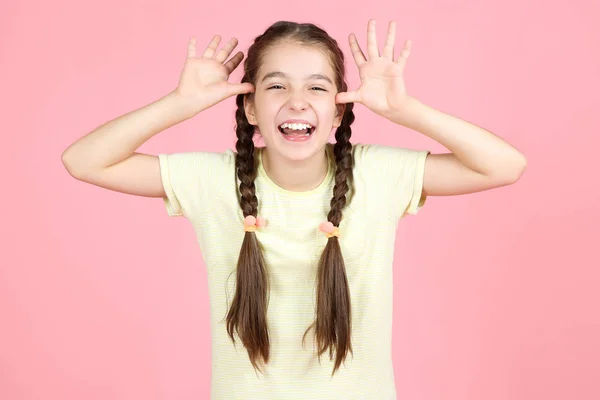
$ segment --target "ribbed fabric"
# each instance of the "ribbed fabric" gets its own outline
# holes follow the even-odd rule
[[[354,183],[340,226],[340,240],[351,292],[353,357],[351,353],[332,378],[333,363],[326,352],[319,361],[315,354],[313,329],[307,334],[304,348],[301,337],[315,318],[315,278],[318,259],[328,239],[317,228],[326,219],[333,190],[335,166],[332,144],[326,147],[330,163],[328,175],[317,189],[304,192],[290,192],[276,185],[266,174],[261,161],[261,148],[255,155],[258,171],[255,183],[259,203],[258,214],[266,219],[268,225],[255,233],[264,250],[271,287],[267,314],[271,344],[271,358],[264,375],[255,372],[238,338],[234,347],[226,332],[225,317],[235,289],[235,269],[243,237],[243,216],[238,202],[234,152],[230,149],[222,153],[192,152],[159,155],[162,180],[167,196],[163,200],[169,216],[184,216],[192,223],[207,269],[211,312],[212,362],[211,400],[251,399],[262,400],[302,399],[361,400],[386,400],[397,399],[391,354],[392,334],[392,269],[395,235],[399,219],[408,214],[415,214],[425,201],[422,190],[425,159],[429,152],[377,145],[353,144]]]

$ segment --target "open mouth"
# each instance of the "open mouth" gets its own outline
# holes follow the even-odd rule
[[[285,123],[278,126],[279,131],[283,134],[290,137],[308,137],[314,133],[316,127],[312,126],[308,124],[289,124]]]

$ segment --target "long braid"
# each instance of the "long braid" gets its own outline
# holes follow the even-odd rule
[[[329,356],[331,360],[336,353],[332,376],[346,358],[348,352],[353,353],[351,339],[351,307],[350,292],[346,274],[345,265],[339,241],[335,235],[328,240],[319,262],[317,273],[317,316],[314,323],[307,329],[304,335],[314,326],[319,358],[329,347]],[[343,215],[342,211],[346,204],[346,195],[353,177],[352,172],[353,163],[350,125],[354,122],[353,104],[349,102],[346,106],[342,121],[335,134],[336,142],[334,149],[336,164],[335,183],[333,191],[333,196],[330,203],[331,207],[327,217],[334,226],[339,227]]]
[[[269,286],[266,263],[255,232],[246,232],[242,244],[238,260],[236,278],[236,289],[232,304],[227,315],[227,332],[235,344],[234,333],[235,329],[248,352],[250,360],[255,369],[261,371],[258,365],[261,361],[265,364],[269,362],[270,343],[267,320],[267,311]],[[255,187],[254,180],[256,175],[254,157],[254,151],[255,147],[253,142],[254,128],[248,121],[244,112],[243,95],[238,95],[236,99],[237,108],[236,113],[236,134],[238,139],[236,143],[237,154],[235,160],[237,175],[240,181],[240,204],[244,217],[250,215],[257,216],[258,206],[258,200],[255,194]]]

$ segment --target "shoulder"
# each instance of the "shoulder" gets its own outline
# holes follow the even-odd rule
[[[183,161],[191,163],[214,162],[218,162],[227,163],[234,162],[235,154],[232,149],[227,149],[221,152],[203,151],[196,151],[158,154],[159,156],[166,157],[172,160],[176,160]]]
[[[164,153],[159,154],[161,174],[166,195],[165,202],[169,215],[184,215],[193,220],[201,217],[204,211],[211,209],[221,201],[220,194],[223,190],[235,188],[235,175],[234,171],[235,159],[233,151],[228,150],[221,152],[198,151],[192,152]]]
[[[365,186],[370,194],[372,201],[381,201],[381,210],[387,210],[394,215],[401,216],[407,212],[414,215],[424,203],[424,197],[422,191],[426,158],[430,154],[430,150],[419,150],[402,147],[368,144],[356,144],[354,151],[355,171],[356,182]]]
[[[398,167],[404,165],[413,163],[428,153],[428,150],[419,150],[402,147],[374,144],[369,144],[357,143],[353,145],[353,157],[356,168],[375,168],[379,170],[386,167]]]
[[[162,177],[167,177],[174,185],[183,188],[194,188],[198,185],[206,186],[211,184],[217,186],[226,182],[234,175],[235,163],[235,154],[230,149],[222,152],[196,151],[190,152],[164,153],[158,155]]]
[[[163,153],[158,155],[161,164],[168,164],[171,169],[177,169],[184,170],[189,173],[195,170],[200,170],[204,172],[208,169],[216,169],[229,166],[235,163],[235,154],[232,150],[228,149],[222,152],[195,151],[191,152]]]

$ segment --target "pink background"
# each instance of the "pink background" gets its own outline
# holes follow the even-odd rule
[[[337,39],[348,57],[349,85],[355,89],[358,78],[346,37],[353,30],[364,47],[367,18],[377,19],[381,44],[390,17],[398,22],[397,41],[414,40],[405,76],[409,93],[427,104],[485,127],[508,140],[528,156],[529,166],[521,181],[511,186],[468,196],[430,198],[418,216],[405,219],[399,226],[395,269],[394,358],[398,397],[406,400],[600,399],[600,263],[597,256],[600,189],[597,176],[600,92],[600,8],[595,0],[563,2],[444,0],[354,3],[313,1],[293,2],[109,1],[38,1],[0,5],[0,50],[2,203],[0,289],[0,398],[8,400],[59,399],[207,399],[210,381],[209,307],[205,271],[191,226],[185,219],[168,218],[161,199],[131,196],[94,187],[69,177],[59,157],[67,146],[102,123],[157,99],[175,87],[185,56],[188,37],[196,34],[202,48],[215,33],[239,39],[241,51],[272,22],[283,19],[318,23]],[[150,153],[224,149],[233,145],[233,97],[194,118],[154,137],[138,150]],[[383,119],[357,105],[354,141],[446,151],[433,140]],[[231,77],[239,82],[240,68]]]

